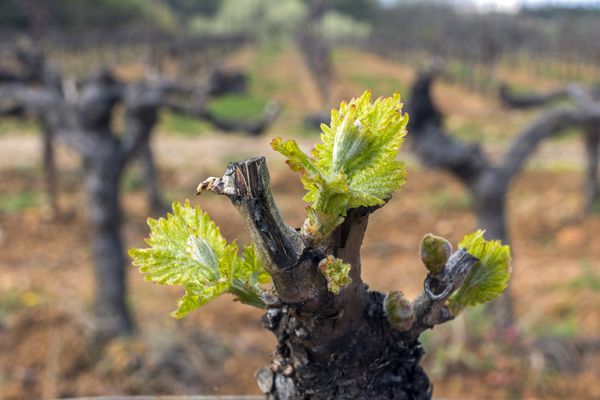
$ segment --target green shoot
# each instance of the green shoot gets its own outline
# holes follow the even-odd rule
[[[293,171],[302,173],[301,181],[308,192],[303,199],[310,203],[303,232],[318,241],[327,237],[343,222],[348,210],[353,208],[383,205],[406,180],[405,164],[395,159],[406,134],[407,115],[402,113],[402,105],[399,94],[386,98],[381,97],[372,103],[370,91],[366,91],[363,95],[347,103],[342,102],[339,110],[332,109],[330,125],[322,124],[321,144],[316,144],[311,156],[304,153],[293,140],[284,141],[278,137],[272,141],[272,147],[288,158],[287,163]]]

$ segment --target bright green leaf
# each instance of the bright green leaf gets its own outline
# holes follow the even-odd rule
[[[395,159],[406,134],[407,115],[402,113],[402,105],[399,94],[386,98],[379,98],[371,103],[371,91],[366,91],[363,95],[347,103],[342,102],[339,110],[331,110],[331,125],[321,124],[321,143],[316,145],[310,156],[303,152],[294,140],[284,141],[280,138],[275,138],[272,143],[273,148],[285,156],[291,169],[302,174],[301,181],[308,192],[303,199],[311,204],[304,231],[316,239],[322,239],[328,235],[343,221],[348,209],[360,207],[383,205],[399,187],[405,183],[406,174],[404,164]]]
[[[490,301],[501,295],[506,288],[511,275],[510,259],[511,261],[509,245],[504,245],[499,241],[486,241],[484,238],[484,231],[479,230],[474,233],[465,236],[459,244],[459,248],[463,248],[469,253],[479,260],[467,276],[460,289],[451,296],[448,301],[449,308],[456,314],[462,309],[467,306],[472,306]]]
[[[180,299],[177,310],[172,313],[173,317],[180,318],[218,296],[225,293],[232,293],[242,302],[261,307],[263,305],[260,299],[261,290],[258,284],[269,282],[269,276],[260,263],[252,246],[245,247],[243,257],[239,257],[237,245],[227,243],[220,233],[219,229],[209,216],[197,207],[192,207],[187,200],[185,204],[173,203],[173,213],[157,220],[149,218],[150,236],[146,241],[150,247],[143,249],[131,249],[129,253],[134,263],[144,275],[146,280],[161,284],[183,286],[186,294]]]

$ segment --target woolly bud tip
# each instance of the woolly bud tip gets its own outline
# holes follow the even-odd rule
[[[443,271],[446,263],[452,252],[452,245],[444,238],[428,233],[422,239],[420,245],[420,257],[425,266],[433,276],[440,275]]]
[[[384,312],[391,326],[400,331],[406,331],[411,327],[415,319],[415,317],[412,305],[410,301],[404,297],[404,294],[400,291],[391,291],[386,296],[383,302]]]
[[[351,265],[330,255],[320,261],[318,266],[320,271],[326,278],[328,290],[335,295],[338,295],[343,288],[349,285],[352,281],[349,275]]]

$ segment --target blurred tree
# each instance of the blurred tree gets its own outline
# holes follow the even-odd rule
[[[380,9],[380,2],[376,0],[330,0],[330,9],[337,11],[342,14],[348,15],[355,19],[365,21],[371,21],[376,18]]]
[[[0,25],[3,29],[26,30],[29,24],[29,14],[25,2],[18,0],[4,0],[0,2]]]
[[[192,18],[198,16],[207,17],[211,17],[215,16],[219,8],[220,0],[214,0],[161,0],[166,4],[167,4],[177,18],[183,22],[187,22]]]
[[[227,34],[244,34],[261,39],[277,40],[283,37],[288,37],[293,34],[306,12],[306,6],[299,0],[281,0],[273,3],[267,0],[223,0],[220,4],[218,11],[213,17],[199,16],[194,18],[190,26],[193,31],[200,33]]]
[[[209,6],[204,10],[190,8],[190,13],[197,13],[190,23],[192,30],[199,33],[226,34],[245,34],[261,40],[276,41],[289,38],[297,33],[310,20],[315,30],[326,39],[334,41],[349,39],[363,38],[368,34],[370,27],[365,21],[372,17],[376,9],[374,0],[353,0],[345,1],[337,0],[331,3],[327,1],[315,2],[321,5],[316,6],[314,1],[302,0],[281,0],[274,2],[267,0],[223,0],[218,5],[216,12]],[[170,3],[177,0],[164,0]]]
[[[81,1],[75,2],[68,0],[53,0],[54,4],[50,9],[51,18],[56,25],[66,28],[84,29],[97,28],[112,28],[132,25],[144,26],[151,22],[153,28],[170,28],[175,26],[175,19],[169,8],[162,2],[155,0],[109,0]]]
[[[326,13],[323,17],[318,30],[321,36],[330,43],[345,43],[364,39],[369,35],[371,28],[370,24],[360,21],[338,11],[331,11]]]
[[[105,0],[83,1],[60,0],[36,1],[2,0],[0,4],[0,21],[3,28],[19,31],[24,30],[31,25],[31,21],[41,8],[44,8],[47,15],[47,28],[51,29],[68,31],[80,29],[102,29],[106,30],[132,26],[147,27],[149,22],[153,28],[170,29],[176,26],[176,20],[174,12],[167,2],[156,0]]]

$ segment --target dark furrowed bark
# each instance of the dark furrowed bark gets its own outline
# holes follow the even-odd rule
[[[600,188],[599,169],[600,147],[600,124],[595,125],[588,125],[586,128],[585,140],[586,152],[588,163],[586,173],[586,178],[584,184],[584,188],[586,195],[586,211],[589,212],[600,210]]]
[[[423,331],[453,318],[443,304],[449,295],[462,284],[465,277],[477,260],[462,250],[448,261],[448,281],[456,284],[447,291],[445,297],[433,300],[426,293],[414,302],[416,319],[409,331],[401,332],[391,327],[383,311],[383,293],[369,291],[359,278],[333,298],[332,309],[337,312],[329,317],[286,304],[271,307],[263,319],[264,326],[273,331],[278,340],[277,352],[271,365],[260,370],[257,375],[263,391],[274,399],[296,398],[327,399],[427,399],[431,397],[432,386],[419,364],[423,351],[418,341],[419,334]],[[362,216],[355,232],[350,234],[344,250],[336,248],[338,255],[351,255],[344,261],[349,261],[357,255],[366,223],[366,216]],[[360,263],[359,257],[351,269],[355,274]],[[322,307],[328,307],[327,303],[322,300]]]
[[[334,240],[327,247],[326,253],[333,255],[352,265],[350,275],[353,281],[336,296],[328,292],[323,277],[316,275],[321,282],[318,297],[311,299],[302,304],[282,304],[270,308],[264,318],[264,325],[275,333],[278,340],[277,352],[271,365],[261,370],[261,374],[270,376],[271,384],[262,390],[274,399],[351,399],[362,398],[385,399],[426,399],[431,397],[431,384],[419,364],[423,351],[417,339],[404,337],[390,326],[383,312],[383,294],[369,291],[360,276],[360,248],[367,225],[368,214],[360,210],[351,210],[347,220],[333,235]],[[323,256],[312,259],[311,271],[318,271],[318,263]],[[299,274],[295,280],[305,280],[306,276]]]
[[[499,240],[504,244],[510,244],[509,235],[507,228],[506,199],[510,179],[505,179],[503,173],[496,169],[490,169],[481,175],[476,185],[471,188],[474,210],[477,216],[477,226],[485,230],[485,237],[490,240]],[[500,297],[486,305],[486,309],[498,335],[502,336],[515,326],[516,320],[510,285]]]
[[[469,188],[472,197],[473,204],[473,208],[477,217],[477,225],[486,231],[487,239],[500,240],[504,243],[509,244],[509,237],[506,224],[506,198],[510,181],[503,178],[502,172],[496,169],[488,169],[481,173],[478,180]]]
[[[483,170],[490,168],[489,162],[481,150],[477,145],[465,144],[457,140],[442,130],[442,115],[433,101],[431,94],[431,85],[437,75],[437,71],[427,71],[419,75],[412,88],[410,101],[407,106],[407,112],[410,116],[409,123],[409,140],[415,151],[423,163],[429,167],[445,169],[449,171],[467,186],[473,185]]]
[[[31,49],[28,51],[21,49],[15,54],[15,58],[21,66],[19,73],[13,74],[12,79],[6,80],[15,83],[29,83],[43,85],[60,94],[61,88],[60,76],[52,67],[47,64],[43,53],[38,49]],[[44,175],[44,184],[45,202],[51,218],[59,215],[58,198],[58,191],[57,170],[55,158],[54,137],[51,127],[47,126],[42,118],[38,118],[38,123],[42,131],[43,138],[42,145],[43,151],[42,155]],[[0,77],[0,82],[4,81]]]
[[[161,194],[158,173],[152,150],[149,143],[144,143],[140,149],[140,160],[142,164],[143,175],[147,196],[147,202],[152,213],[157,215],[162,213],[166,207]]]
[[[418,335],[424,330],[451,319],[441,311],[448,296],[461,285],[465,277],[477,260],[462,250],[448,262],[446,280],[449,286],[443,297],[436,298],[422,297],[418,323],[412,331],[398,331],[390,325],[384,312],[382,293],[370,292],[361,279],[360,249],[368,222],[368,217],[377,207],[348,210],[347,218],[324,243],[317,243],[285,225],[273,201],[266,165],[263,157],[230,164],[224,176],[208,179],[199,185],[198,192],[208,191],[228,196],[240,213],[260,256],[273,278],[277,300],[270,303],[263,319],[264,326],[275,334],[279,343],[272,364],[257,372],[257,380],[262,391],[273,399],[427,399],[431,397],[431,384],[419,364],[423,351],[418,341]],[[319,270],[319,262],[329,255],[339,258],[351,265],[350,276],[353,281],[336,296],[328,291],[326,279]]]
[[[364,309],[355,329],[340,337],[330,338],[316,347],[314,342],[323,331],[320,325],[333,325],[335,320],[327,319],[316,319],[312,316],[301,313],[298,309],[285,305],[268,310],[264,320],[265,326],[272,330],[278,340],[277,352],[271,365],[259,371],[258,376],[263,376],[261,389],[272,399],[431,399],[431,384],[419,364],[423,351],[417,340],[409,340],[391,328],[383,312],[383,294],[370,291]]]
[[[78,107],[83,123],[79,134],[91,137],[94,142],[94,151],[83,157],[85,169],[85,181],[89,198],[88,216],[93,232],[92,248],[93,248],[97,290],[95,300],[97,332],[100,339],[108,339],[114,336],[132,332],[133,326],[126,302],[126,279],[123,243],[121,235],[122,213],[120,201],[120,180],[127,161],[126,156],[135,151],[130,149],[124,150],[124,143],[134,143],[138,145],[141,140],[131,139],[134,133],[126,132],[122,140],[116,137],[109,127],[113,108],[121,96],[121,88],[111,79],[102,76],[87,85],[82,93],[83,102]]]
[[[593,107],[584,109],[568,107],[553,109],[545,112],[519,134],[510,146],[505,156],[503,162],[498,166],[502,173],[501,178],[509,181],[523,169],[524,164],[537,148],[542,141],[564,133],[567,128],[579,128],[588,124],[594,126],[600,124],[600,104],[594,104]]]
[[[42,123],[41,123],[43,139],[43,153],[42,157],[43,161],[44,181],[44,189],[46,206],[51,214],[50,216],[53,217],[57,216],[60,212],[58,202],[58,184],[54,142],[53,138],[53,134],[50,128],[46,126]]]
[[[503,83],[500,85],[499,92],[499,97],[503,105],[508,108],[525,109],[538,107],[557,101],[568,98],[569,94],[568,88],[562,88],[546,93],[533,93],[517,94],[507,85]]]
[[[296,36],[296,41],[303,57],[304,62],[310,72],[317,90],[318,91],[323,105],[329,104],[331,84],[334,71],[330,48],[319,29],[319,25],[329,7],[328,2],[323,0],[312,0],[307,3],[309,3],[308,12]]]
[[[150,143],[152,133],[158,121],[158,114],[163,101],[163,89],[141,84],[127,87],[124,98],[125,114],[124,118],[126,135],[122,139],[121,150],[125,159],[128,160],[136,155],[140,160],[145,188],[147,195],[147,201],[151,214],[161,214],[166,208],[162,198],[159,186],[157,170],[153,152]]]
[[[88,210],[88,215],[93,234],[92,245],[94,260],[96,291],[95,302],[97,331],[99,338],[104,340],[120,334],[131,332],[134,327],[126,305],[126,292],[125,265],[123,242],[121,235],[121,207],[119,201],[119,184],[122,166],[122,162],[116,149],[117,143],[113,141],[112,150],[110,142],[101,142],[98,158],[85,160],[85,182],[89,199]]]
[[[598,102],[600,98],[600,93],[597,87],[587,89],[577,84],[572,84],[547,93],[531,93],[527,95],[514,95],[506,84],[501,87],[500,96],[504,103],[513,108],[532,108],[551,104],[559,100],[568,100],[575,104],[579,110],[583,110],[583,116],[568,116],[572,121],[572,125],[583,125],[587,162],[586,178],[584,184],[584,192],[586,196],[585,209],[587,213],[592,212],[597,206],[600,194],[598,175],[600,133],[595,133],[599,130],[600,120],[591,114],[598,114]],[[563,124],[568,124],[568,121],[559,121]],[[560,129],[556,129],[556,133],[560,133]]]

